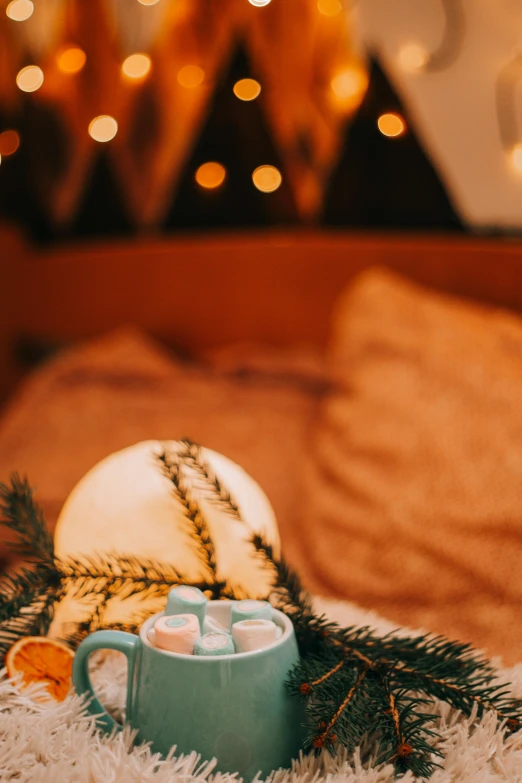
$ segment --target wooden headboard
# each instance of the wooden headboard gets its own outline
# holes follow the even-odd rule
[[[265,342],[273,345],[312,344],[322,346],[327,338],[331,309],[338,294],[354,275],[371,265],[384,265],[435,288],[522,311],[522,243],[506,240],[420,235],[373,235],[356,233],[285,231],[241,234],[197,235],[72,244],[50,249],[34,249],[10,229],[0,229],[0,262],[3,280],[0,289],[0,345],[1,395],[5,397],[20,374],[12,349],[23,337],[59,345],[104,332],[121,324],[135,323],[174,347],[191,354],[239,340]]]

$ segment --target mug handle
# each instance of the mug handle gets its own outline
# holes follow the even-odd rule
[[[120,724],[106,711],[95,695],[88,669],[88,663],[90,654],[99,649],[111,649],[124,653],[128,662],[128,671],[126,709],[126,718],[129,722],[132,699],[132,687],[134,680],[134,672],[140,641],[138,636],[126,632],[109,630],[95,632],[84,639],[77,649],[73,663],[72,680],[76,692],[89,698],[87,709],[90,714],[96,715],[97,721],[105,730],[109,731],[122,728]]]

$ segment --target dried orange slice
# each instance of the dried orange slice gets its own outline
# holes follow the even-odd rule
[[[5,663],[9,677],[13,678],[20,674],[24,685],[35,683],[45,683],[50,696],[58,701],[63,701],[71,688],[71,678],[74,655],[73,651],[63,643],[46,637],[33,637],[29,636],[21,639],[14,644],[7,653]]]

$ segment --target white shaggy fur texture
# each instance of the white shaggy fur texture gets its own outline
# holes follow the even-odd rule
[[[43,783],[202,783],[213,780],[217,783],[237,783],[237,775],[213,773],[215,762],[201,762],[196,753],[177,757],[174,750],[166,760],[154,755],[147,746],[132,747],[132,733],[127,728],[113,736],[102,736],[96,732],[93,718],[86,714],[81,699],[72,694],[62,703],[33,701],[39,687],[21,693],[4,675],[0,681],[0,781]],[[438,703],[433,711],[438,715],[438,728],[445,757],[441,768],[431,776],[432,783],[522,783],[522,731],[504,739],[493,715],[487,715],[474,725],[444,704]],[[334,758],[325,753],[321,758],[303,757],[295,762],[291,770],[274,772],[269,779],[270,783],[390,783],[394,780],[391,766],[372,767],[362,763],[359,755],[349,756],[343,753]],[[93,666],[93,679],[103,699],[117,713],[121,712],[124,696],[125,668],[117,654],[101,654]],[[370,625],[384,632],[391,629],[390,623],[349,604],[319,601],[321,608],[345,625],[357,624]],[[507,670],[499,670],[499,676],[511,682],[511,691],[522,698],[522,664]],[[402,781],[413,783],[414,777],[406,774]]]

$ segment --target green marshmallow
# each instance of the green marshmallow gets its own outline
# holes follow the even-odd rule
[[[232,603],[231,618],[231,626],[238,622],[245,620],[252,620],[257,619],[268,620],[272,620],[273,616],[273,609],[269,602],[258,600],[246,599]]]
[[[207,599],[204,594],[199,588],[188,585],[180,585],[169,590],[165,615],[194,614],[198,618],[201,629],[203,627],[206,611]]]
[[[210,632],[205,634],[199,639],[194,648],[194,655],[199,656],[216,656],[233,654],[235,650],[232,638],[229,634],[222,632]]]

